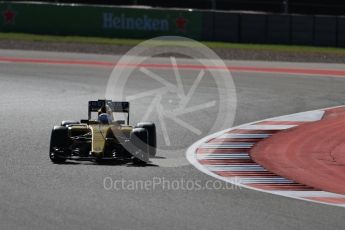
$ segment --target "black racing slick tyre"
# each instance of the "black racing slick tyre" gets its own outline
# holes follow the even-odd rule
[[[80,122],[78,121],[62,121],[61,124],[61,126],[66,126],[74,124],[80,124]]]
[[[55,126],[52,131],[51,136],[50,145],[49,156],[52,162],[55,163],[60,164],[58,163],[63,163],[66,161],[66,157],[68,146],[69,141],[68,132],[68,128],[63,126]]]
[[[148,134],[147,130],[143,128],[134,128],[130,134],[130,138],[132,146],[131,147],[131,151],[130,151],[133,156],[133,163],[136,164],[145,164],[148,162],[149,156]]]
[[[143,128],[147,130],[148,134],[149,153],[149,154],[152,158],[153,157],[156,155],[157,149],[157,142],[156,131],[156,127],[154,123],[148,122],[140,122],[134,127],[139,128]]]

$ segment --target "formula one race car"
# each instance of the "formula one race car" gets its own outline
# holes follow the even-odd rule
[[[89,101],[88,106],[88,119],[79,121],[62,121],[61,126],[54,126],[51,134],[50,149],[49,157],[53,163],[64,163],[67,159],[76,160],[89,160],[97,162],[104,162],[110,160],[114,160],[124,162],[132,162],[135,164],[145,164],[149,161],[149,157],[155,156],[156,152],[156,129],[154,123],[144,122],[139,123],[134,127],[129,125],[129,102],[114,102],[110,100],[99,100],[97,101]],[[115,120],[114,117],[120,113],[128,119],[122,120]],[[91,119],[94,112],[98,113],[97,119]]]

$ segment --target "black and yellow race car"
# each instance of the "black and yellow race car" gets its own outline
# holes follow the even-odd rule
[[[149,157],[156,156],[156,128],[154,123],[148,122],[142,122],[133,127],[129,125],[129,102],[114,102],[110,100],[99,100],[97,101],[89,101],[88,106],[88,119],[79,121],[62,121],[61,126],[54,126],[51,135],[49,157],[53,163],[63,163],[67,160],[89,160],[97,162],[107,162],[110,160],[125,162],[132,162],[135,164],[145,164],[149,161]],[[123,120],[116,120],[113,118],[121,113],[125,119]],[[96,119],[92,119],[93,113],[98,113]]]

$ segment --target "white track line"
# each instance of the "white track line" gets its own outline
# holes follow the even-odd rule
[[[237,153],[235,154],[197,154],[197,156],[196,156],[198,160],[202,160],[206,159],[209,160],[213,160],[224,159],[222,160],[231,159],[250,159],[250,157],[248,153]]]
[[[250,125],[242,127],[241,128],[241,129],[248,130],[280,130],[292,128],[298,125],[258,125],[252,124],[254,125]]]
[[[201,164],[198,160],[213,160],[244,159],[251,159],[247,152],[237,153],[227,153],[214,151],[211,153],[195,153],[199,147],[206,148],[225,149],[223,148],[237,149],[244,146],[248,147],[250,150],[252,143],[246,142],[234,144],[235,142],[230,144],[228,143],[224,144],[218,143],[211,144],[207,142],[213,139],[236,138],[258,138],[263,139],[269,137],[271,134],[246,134],[228,133],[231,131],[236,129],[255,130],[281,130],[294,127],[297,125],[254,125],[260,122],[267,121],[293,121],[308,122],[320,120],[324,114],[324,110],[329,109],[338,108],[344,106],[337,106],[328,108],[277,117],[245,124],[218,132],[210,135],[196,142],[187,149],[186,156],[190,163],[200,171],[217,179],[234,184],[234,185],[254,190],[282,196],[316,203],[325,204],[342,207],[345,207],[345,196],[343,195],[329,192],[312,190],[313,191],[301,190],[266,190],[251,186],[250,184],[272,185],[277,184],[281,185],[294,186],[295,182],[279,176],[270,177],[265,175],[268,171],[260,165],[244,164],[235,165],[233,164],[228,165],[220,164],[216,164],[212,165],[208,164]],[[234,173],[243,171],[250,173],[252,172],[254,176],[248,177],[244,176],[240,177],[233,176],[229,177],[217,175],[217,172],[230,172]],[[335,199],[344,199],[344,203],[340,204],[317,200],[318,198]],[[304,186],[304,185],[299,184],[295,187]],[[255,175],[260,175],[260,177],[256,177]],[[311,199],[316,197],[316,200]]]
[[[254,144],[255,143],[237,142],[222,142],[220,143],[207,143],[202,145],[201,148],[216,148],[220,149],[229,148],[251,148]]]
[[[238,139],[236,138],[241,139],[259,139],[266,138],[272,135],[270,134],[237,134],[233,133],[235,134],[224,134],[218,137],[219,138],[227,138]]]

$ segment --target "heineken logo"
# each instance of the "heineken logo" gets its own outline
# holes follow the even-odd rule
[[[151,18],[147,15],[144,15],[136,17],[131,17],[124,15],[126,14],[117,15],[113,15],[113,13],[103,13],[103,28],[106,29],[117,29],[126,30],[159,31],[169,31],[169,27],[170,27],[168,19],[163,19]]]

